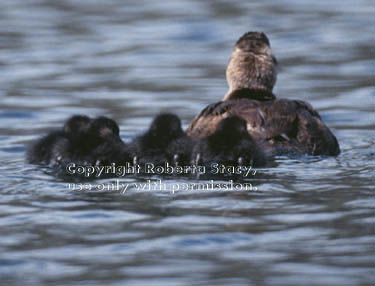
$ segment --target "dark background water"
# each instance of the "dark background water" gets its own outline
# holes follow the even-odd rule
[[[1,0],[0,8],[0,285],[372,285],[375,280],[374,116],[375,38],[375,6],[372,0],[352,1],[229,1],[93,1]],[[27,164],[24,160],[25,146],[51,129],[60,127],[69,115],[81,113],[93,116],[106,115],[120,123],[122,138],[127,141],[144,130],[155,115],[163,111],[173,111],[181,117],[185,127],[206,104],[220,100],[226,92],[225,67],[235,41],[248,30],[265,31],[281,67],[275,90],[277,96],[307,100],[317,109],[339,140],[343,152],[336,158],[278,158],[276,167],[261,169],[251,180],[257,191],[235,190],[195,191],[141,191],[131,188],[124,194],[119,191],[96,191],[94,186],[110,183],[114,180],[96,180],[91,191],[69,190],[67,183],[49,173],[48,169]],[[199,182],[193,179],[172,179],[164,181],[168,185]],[[122,183],[145,183],[147,178],[121,178]],[[153,183],[161,178],[151,177]]]

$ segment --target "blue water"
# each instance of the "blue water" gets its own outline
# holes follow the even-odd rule
[[[0,285],[291,285],[372,285],[375,280],[375,199],[374,195],[375,119],[374,21],[375,5],[370,1],[302,1],[290,0],[247,3],[243,1],[93,1],[1,0],[0,5],[0,222]],[[256,189],[204,190],[197,185],[211,181],[188,177],[132,176],[119,179],[119,183],[130,185],[125,193],[119,189],[101,190],[98,186],[117,184],[116,179],[95,180],[88,183],[86,190],[72,188],[48,169],[25,163],[25,149],[33,140],[62,125],[69,116],[79,113],[93,117],[101,115],[111,117],[119,123],[122,137],[126,142],[145,130],[154,116],[166,110],[180,115],[185,128],[204,106],[221,99],[226,92],[225,67],[237,37],[250,30],[264,31],[281,66],[274,92],[279,97],[307,100],[316,108],[340,142],[342,152],[337,158],[277,158],[274,166],[262,169],[248,181]],[[162,179],[168,190],[138,190],[135,185],[149,181],[155,183]],[[198,186],[189,190],[171,191],[172,186],[184,184]],[[214,182],[228,184],[225,178]]]

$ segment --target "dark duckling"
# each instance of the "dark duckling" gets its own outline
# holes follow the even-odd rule
[[[122,141],[119,134],[119,128],[116,122],[111,119],[104,117],[100,117],[93,120],[88,131],[88,150],[92,150],[91,151],[90,157],[95,160],[95,165],[101,165],[108,166],[114,163],[117,165],[124,165],[132,161],[128,148],[127,144]]]
[[[76,115],[68,119],[64,126],[61,130],[53,131],[38,140],[29,147],[26,155],[28,163],[39,164],[51,164],[53,165],[62,159],[61,155],[67,153],[72,145],[77,145],[85,136],[89,127],[91,120],[88,116]]]
[[[130,145],[130,149],[134,159],[134,163],[142,165],[147,163],[151,163],[155,165],[163,165],[167,163],[175,165],[187,165],[190,161],[190,157],[193,144],[192,140],[186,135],[181,126],[181,120],[177,115],[168,113],[158,115],[154,118],[147,132],[140,136],[136,137]]]
[[[104,117],[100,117],[92,120],[88,116],[76,115],[67,120],[62,130],[58,131],[53,131],[39,140],[30,147],[27,153],[27,159],[30,163],[56,165],[64,165],[70,163],[74,163],[84,165],[103,164],[104,163],[109,164],[113,162],[117,163],[130,162],[130,157],[127,151],[126,145],[121,139],[119,135],[119,128],[116,122],[111,119]]]
[[[249,134],[246,128],[246,121],[238,116],[229,116],[221,121],[217,126],[216,131],[212,134],[201,140],[195,145],[192,158],[197,165],[203,164],[205,165],[213,163],[222,164],[228,166],[248,166],[257,167],[265,165],[266,161],[263,153]]]

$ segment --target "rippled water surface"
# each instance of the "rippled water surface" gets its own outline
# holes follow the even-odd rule
[[[177,1],[1,0],[0,8],[0,285],[372,285],[375,280],[374,116],[375,38],[375,6],[372,0],[352,1]],[[117,182],[113,179],[91,181],[91,190],[69,190],[68,183],[50,173],[49,169],[24,163],[25,146],[48,131],[61,126],[70,115],[80,113],[92,116],[107,115],[119,123],[123,140],[128,141],[147,127],[153,116],[163,111],[175,111],[182,119],[185,127],[206,104],[220,100],[226,92],[225,66],[237,37],[250,30],[265,31],[281,67],[275,92],[278,96],[309,101],[320,113],[339,140],[343,152],[336,158],[278,158],[273,167],[261,169],[250,179],[254,189],[169,191],[161,190],[136,190],[134,183],[161,182],[167,186],[210,182],[191,178],[125,177],[118,182],[131,185],[125,193],[118,190],[99,191],[97,187]],[[230,183],[223,179],[218,183]]]

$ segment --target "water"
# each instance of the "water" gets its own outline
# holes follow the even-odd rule
[[[274,1],[246,3],[238,1],[93,1],[1,0],[0,5],[0,164],[0,285],[372,285],[375,280],[374,115],[374,85],[375,7],[373,1]],[[238,190],[140,191],[131,186],[124,194],[120,190],[100,191],[95,187],[115,183],[115,179],[95,180],[90,191],[69,190],[67,183],[51,174],[48,169],[28,164],[24,161],[25,145],[54,128],[60,127],[70,115],[80,113],[92,116],[107,115],[119,123],[123,139],[128,141],[147,127],[153,116],[163,111],[173,111],[181,117],[185,127],[206,104],[219,100],[226,92],[225,67],[235,40],[247,30],[265,31],[281,67],[275,92],[280,97],[308,100],[320,113],[339,140],[343,152],[336,158],[278,158],[274,167],[262,169],[250,181],[257,190]],[[159,176],[125,177],[119,181],[124,184],[158,182]],[[208,183],[193,178],[163,178],[165,185]]]

